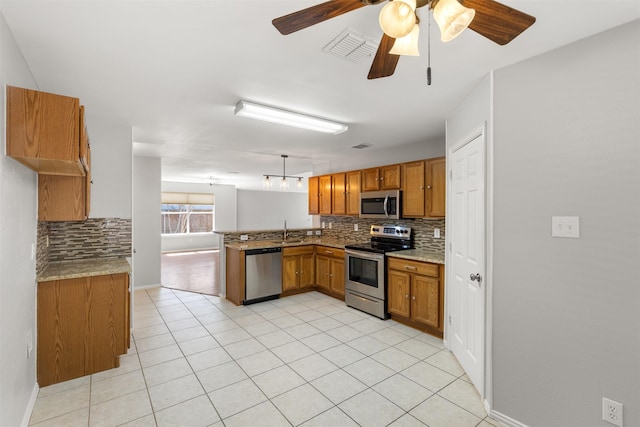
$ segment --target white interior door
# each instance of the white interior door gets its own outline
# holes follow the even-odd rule
[[[449,330],[448,337],[452,351],[482,396],[484,396],[484,370],[485,310],[486,294],[483,280],[485,274],[485,136],[483,133],[451,152],[451,215],[454,224],[446,224],[451,236],[450,270],[449,281]]]

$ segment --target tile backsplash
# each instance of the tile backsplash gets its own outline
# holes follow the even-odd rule
[[[414,235],[414,240],[415,248],[432,250],[438,253],[444,254],[445,248],[445,219],[426,219],[422,218],[412,219],[391,220],[369,219],[345,216],[321,216],[321,222],[326,226],[322,230],[323,236],[358,241],[368,241],[370,238],[369,233],[371,225],[385,225],[387,224],[411,227]],[[440,229],[440,238],[434,238],[434,229]],[[358,224],[358,231],[354,231],[354,224]]]
[[[37,272],[42,271],[49,262],[66,261],[94,258],[130,257],[132,252],[132,242],[131,238],[132,226],[131,219],[115,218],[90,218],[85,221],[38,222],[37,237]]]

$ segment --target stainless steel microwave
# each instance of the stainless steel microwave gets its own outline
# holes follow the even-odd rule
[[[386,191],[372,191],[360,193],[360,218],[378,218],[399,219],[401,214],[401,190],[388,190]]]

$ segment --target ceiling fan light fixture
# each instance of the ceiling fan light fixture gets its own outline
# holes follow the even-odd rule
[[[392,48],[389,52],[390,54],[410,56],[420,56],[418,45],[419,33],[419,24],[416,23],[412,31],[407,35],[401,38],[396,39]]]
[[[379,23],[384,33],[391,37],[396,39],[404,37],[412,31],[415,25],[416,21],[415,11],[416,7],[416,0],[395,0],[390,2],[381,9],[379,17]]]
[[[236,105],[234,113],[236,115],[274,123],[286,125],[324,133],[337,134],[347,131],[349,127],[345,124],[307,115],[277,108],[241,100]]]
[[[475,10],[463,6],[456,0],[439,0],[436,5],[433,11],[433,16],[441,31],[441,41],[446,42],[451,41],[463,32],[469,25],[475,17]]]

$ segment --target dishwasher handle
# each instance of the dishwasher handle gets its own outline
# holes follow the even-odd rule
[[[245,251],[245,255],[258,255],[262,254],[273,253],[282,252],[282,248],[280,247],[272,247],[270,248],[263,248],[247,250]]]

